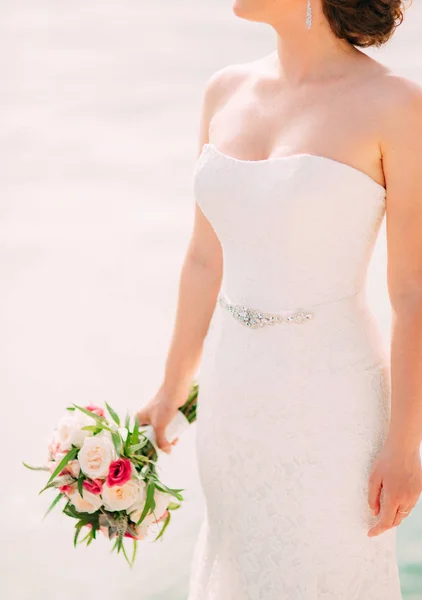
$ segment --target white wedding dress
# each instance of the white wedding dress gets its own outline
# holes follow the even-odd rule
[[[200,369],[196,442],[199,473],[207,510],[194,549],[188,600],[402,600],[395,547],[396,528],[370,539],[366,532],[376,522],[367,503],[368,480],[371,464],[385,439],[390,413],[390,376],[388,355],[366,300],[366,272],[385,212],[385,189],[366,174],[349,165],[321,156],[304,154],[253,161],[233,158],[208,142],[197,161],[193,179],[195,198],[222,243],[224,263],[223,281],[218,300],[205,341]],[[276,314],[295,314],[300,308],[313,317],[255,327],[244,326],[227,302]]]

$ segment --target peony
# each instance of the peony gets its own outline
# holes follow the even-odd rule
[[[121,485],[110,486],[106,483],[103,487],[102,496],[105,508],[110,512],[125,510],[132,506],[140,499],[142,495],[145,496],[145,483],[132,479]]]
[[[166,512],[168,506],[172,500],[170,495],[159,490],[155,490],[154,499],[156,503],[153,513],[148,513],[140,524],[148,526],[155,522],[161,521]],[[132,506],[130,512],[130,518],[134,523],[138,522],[143,510],[145,502],[145,497],[142,503],[137,506]]]
[[[58,423],[57,432],[53,438],[58,444],[58,450],[61,452],[65,452],[71,449],[72,445],[78,447],[82,446],[86,438],[92,436],[92,432],[82,429],[86,426],[95,424],[94,419],[77,409],[63,416]]]
[[[67,494],[71,503],[73,504],[78,512],[90,513],[91,514],[97,511],[102,505],[102,501],[100,496],[92,493],[87,490],[83,490],[83,498],[79,493],[76,486],[74,486],[73,490]]]
[[[120,458],[113,462],[110,466],[109,472],[107,478],[107,485],[111,487],[117,485],[122,485],[131,479],[132,471],[132,464],[130,460],[126,458]]]
[[[92,480],[104,478],[108,475],[110,464],[116,459],[115,449],[110,436],[99,434],[86,439],[78,455],[78,458],[82,472]]]
[[[103,481],[99,479],[95,479],[97,480],[84,480],[83,483],[83,487],[95,495],[97,495],[101,494],[103,485]]]

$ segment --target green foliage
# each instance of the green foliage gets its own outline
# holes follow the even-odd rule
[[[159,533],[154,540],[155,541],[162,537],[171,519],[171,512],[169,511],[167,515],[163,525]]]
[[[43,519],[47,518],[46,517],[58,503],[62,497],[62,495],[60,492],[55,498],[48,509],[44,515]]]
[[[74,404],[74,407],[93,419],[98,423],[102,425],[104,423],[105,419],[105,418],[100,416],[93,412],[85,408],[78,405]]]
[[[156,503],[154,498],[155,488],[155,482],[149,481],[147,485],[146,498],[144,507],[139,519],[135,525],[139,525],[144,519],[149,512],[153,512],[155,508]]]
[[[139,418],[137,414],[135,417],[134,424],[134,426],[133,431],[131,435],[131,441],[133,445],[135,445],[139,443]]]
[[[76,457],[79,450],[78,448],[73,447],[63,458],[58,465],[51,475],[46,486],[38,493],[40,494],[51,486],[51,484],[56,477],[64,468],[68,463]]]
[[[123,444],[122,439],[119,433],[114,431],[111,434],[112,439],[116,452],[119,458],[121,456],[123,448]]]
[[[77,485],[78,485],[78,490],[81,497],[83,497],[83,487],[84,475],[82,471],[82,469],[79,474]]]
[[[45,466],[32,466],[22,461],[23,466],[24,466],[29,469],[35,471],[44,471],[49,472],[49,468]]]
[[[110,405],[106,402],[106,406],[109,413],[114,422],[119,426],[120,426],[120,419],[118,415]]]

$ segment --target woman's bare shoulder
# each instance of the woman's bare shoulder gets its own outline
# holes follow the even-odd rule
[[[232,63],[224,66],[213,72],[206,81],[204,88],[204,103],[210,106],[215,106],[222,103],[235,92],[241,86],[247,82],[253,77],[257,76],[263,69],[268,56],[265,56],[252,61],[237,63]]]
[[[391,69],[384,65],[379,65],[377,76],[372,79],[371,86],[378,99],[378,108],[384,113],[389,116],[394,113],[398,116],[401,112],[406,111],[410,108],[421,108],[420,104],[422,101],[422,85],[415,80],[407,77]]]
[[[399,73],[387,69],[376,84],[376,90],[378,110],[378,117],[380,120],[382,138],[383,144],[393,147],[397,141],[397,139],[405,136],[411,139],[413,131],[416,136],[422,134],[422,87],[420,83]]]

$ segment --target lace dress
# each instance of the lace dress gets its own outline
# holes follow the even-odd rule
[[[205,341],[200,369],[196,447],[200,479],[207,506],[193,555],[188,600],[401,600],[395,544],[396,528],[370,539],[366,532],[378,518],[372,516],[367,500],[369,469],[386,436],[390,411],[390,387],[389,358],[366,300],[365,283],[368,265],[385,211],[385,189],[363,172],[333,159],[307,154],[256,161],[241,160],[224,154],[212,144],[205,144],[195,167],[193,179],[195,198],[219,237],[223,249],[224,271],[220,294]],[[285,315],[273,323],[268,314]]]

